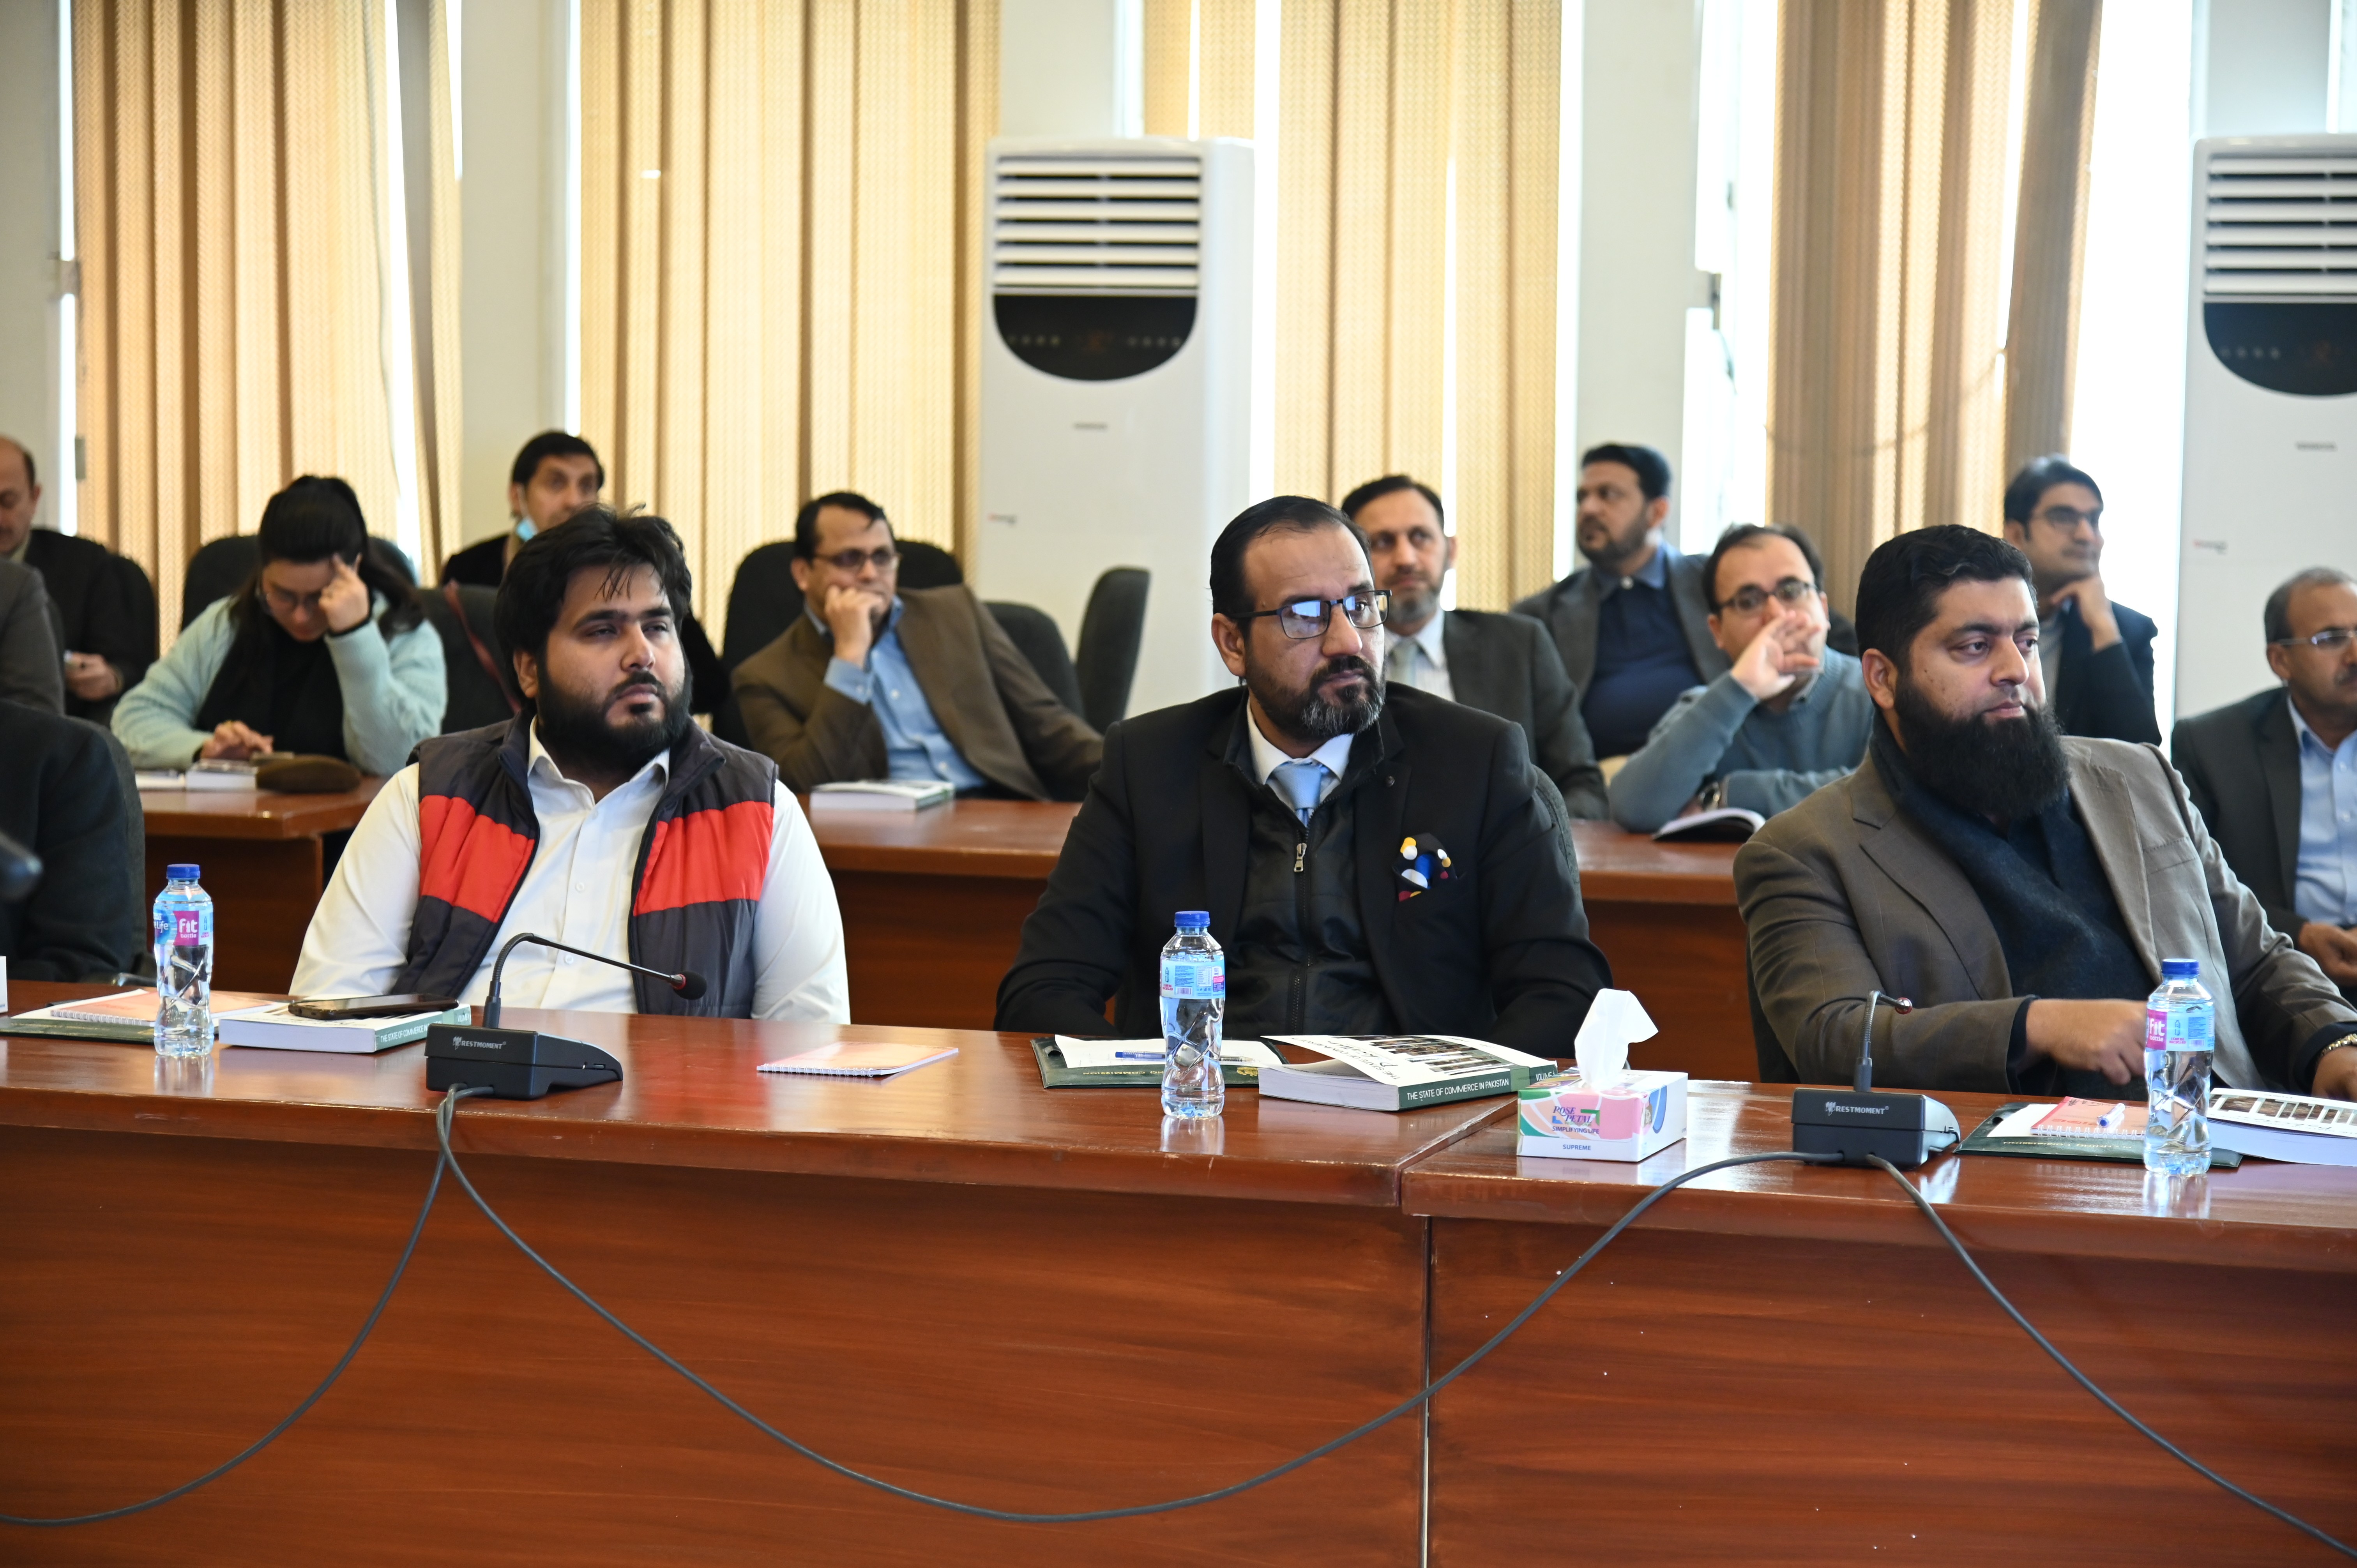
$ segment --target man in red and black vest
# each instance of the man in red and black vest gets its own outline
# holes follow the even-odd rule
[[[352,996],[421,991],[482,1002],[499,946],[523,931],[669,972],[694,970],[707,981],[701,998],[688,1001],[661,983],[532,944],[518,949],[506,967],[502,998],[521,1006],[847,1022],[848,993],[841,921],[832,885],[806,821],[769,758],[714,739],[691,720],[679,628],[693,585],[677,536],[662,519],[591,507],[519,548],[500,585],[495,620],[529,704],[510,723],[427,739],[378,796],[355,832],[309,928],[294,983],[297,994]]]

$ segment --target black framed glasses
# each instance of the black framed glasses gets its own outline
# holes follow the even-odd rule
[[[1270,609],[1252,611],[1236,618],[1242,625],[1269,616],[1275,616],[1285,637],[1297,641],[1323,637],[1337,608],[1353,628],[1368,631],[1382,625],[1392,599],[1387,590],[1349,594],[1337,599],[1306,598],[1290,601]]]
[[[2357,628],[2334,627],[2321,629],[2307,637],[2293,637],[2275,639],[2276,645],[2287,647],[2309,646],[2323,651],[2338,653],[2357,639]]]
[[[1804,605],[1820,591],[1813,581],[1788,576],[1769,590],[1748,585],[1721,604],[1720,609],[1731,608],[1743,615],[1759,613],[1771,596],[1781,604],[1795,607]]]
[[[2093,526],[2100,531],[2102,510],[2084,510],[2066,506],[2057,505],[2041,509],[2035,514],[2038,519],[2055,528],[2074,532],[2083,526]]]
[[[856,575],[865,566],[872,564],[878,573],[891,570],[900,559],[900,553],[894,547],[888,546],[871,551],[847,550],[816,558],[846,575]]]

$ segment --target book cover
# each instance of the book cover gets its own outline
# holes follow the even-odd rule
[[[1276,1043],[1295,1046],[1330,1058],[1322,1064],[1264,1066],[1259,1079],[1263,1093],[1362,1109],[1398,1111],[1512,1091],[1515,1070],[1555,1065],[1546,1059],[1486,1042],[1456,1036],[1417,1035],[1383,1036],[1299,1036],[1270,1037]]]
[[[373,1054],[425,1039],[429,1027],[437,1023],[466,1024],[471,1020],[471,1009],[463,1004],[446,1011],[406,1014],[370,1019],[317,1020],[295,1015],[281,1003],[219,1020],[215,1033],[221,1046],[350,1054]]]
[[[920,780],[865,780],[832,782],[817,785],[810,797],[813,810],[913,812],[949,802],[954,798],[955,789],[945,781]]]
[[[2032,1136],[2126,1137],[2143,1138],[2148,1117],[2148,1106],[2067,1097],[2030,1125],[2028,1133]]]

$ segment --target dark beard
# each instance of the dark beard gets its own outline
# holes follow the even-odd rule
[[[1245,684],[1266,715],[1291,738],[1322,742],[1340,736],[1359,733],[1374,724],[1383,707],[1384,689],[1382,672],[1365,660],[1354,655],[1342,655],[1321,662],[1303,688],[1279,688],[1269,671],[1247,660]],[[1363,694],[1341,702],[1329,701],[1318,693],[1318,687],[1332,676],[1345,672],[1359,672],[1367,681]]]
[[[687,707],[684,680],[677,689],[665,690],[657,678],[648,672],[625,681],[593,701],[583,701],[544,680],[537,702],[537,721],[541,743],[568,777],[619,782],[629,779],[648,762],[673,748],[694,720]],[[606,717],[606,709],[625,693],[638,689],[652,690],[664,697],[662,714],[616,725]]]
[[[2044,706],[2030,706],[2020,720],[1951,719],[1937,710],[1902,673],[1897,684],[1894,717],[1913,779],[1960,811],[2005,823],[2035,814],[2061,801],[2068,788],[2068,761],[2058,725]]]

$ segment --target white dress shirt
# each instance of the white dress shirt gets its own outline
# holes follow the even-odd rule
[[[629,959],[629,924],[640,843],[668,779],[668,755],[660,756],[601,800],[560,772],[538,740],[536,725],[530,739],[528,780],[540,833],[535,852],[492,943],[460,1000],[481,1004],[499,947],[516,932],[531,931],[596,952]],[[362,996],[386,993],[406,959],[419,886],[418,768],[412,764],[389,779],[357,826],[308,929],[292,987],[298,996]],[[774,824],[767,876],[754,918],[754,1017],[848,1023],[848,990],[844,938],[834,890],[812,832],[791,793],[780,783],[774,794]],[[502,1001],[522,1007],[632,1013],[637,1009],[631,973],[534,945],[518,948],[503,972]]]
[[[1318,803],[1322,803],[1337,789],[1356,735],[1347,734],[1330,738],[1304,760],[1314,760],[1321,764],[1325,771],[1319,781]],[[1248,732],[1254,779],[1263,787],[1270,787],[1270,779],[1277,768],[1293,759],[1262,734],[1257,717],[1248,711]]]
[[[1403,634],[1395,628],[1386,628],[1391,648],[1386,677],[1446,700],[1455,701],[1453,682],[1448,671],[1444,639],[1446,611],[1437,611],[1415,634]]]

